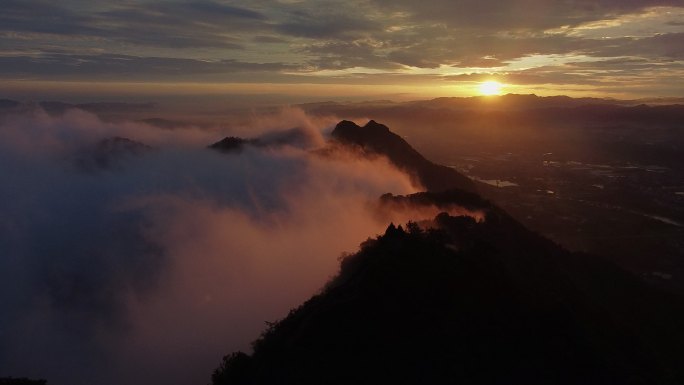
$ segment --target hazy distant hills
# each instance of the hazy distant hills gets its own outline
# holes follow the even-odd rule
[[[120,168],[123,161],[129,157],[142,155],[154,149],[150,146],[124,137],[112,137],[103,139],[89,147],[81,149],[72,156],[73,163],[80,171],[92,172],[116,169]]]
[[[0,99],[0,110],[9,109],[15,108],[19,106],[21,103],[17,101],[6,99]]]
[[[0,109],[4,109],[15,108],[23,106],[37,106],[52,114],[61,114],[70,109],[79,109],[95,113],[125,112],[147,110],[156,106],[152,103],[130,103],[108,102],[80,103],[68,103],[57,101],[48,101],[30,102],[26,103],[7,99],[0,99]]]
[[[382,236],[364,242],[357,253],[343,260],[339,274],[317,295],[268,328],[255,343],[252,356],[240,352],[227,356],[212,377],[214,384],[652,384],[679,384],[684,382],[681,358],[684,354],[684,303],[680,297],[660,292],[600,257],[567,251],[539,235],[528,230],[502,210],[473,193],[457,189],[406,196],[383,195],[380,205],[411,207],[419,211],[424,207],[459,207],[484,213],[484,220],[444,213],[432,219],[420,218],[405,227],[390,225]],[[372,121],[364,127],[345,121],[339,123],[331,136],[344,144],[361,147],[366,151],[384,154],[402,169],[416,172],[428,189],[439,191],[447,185],[431,179],[429,170],[437,166],[426,159],[385,126]],[[460,184],[462,174],[442,174],[446,184],[452,176]]]
[[[627,100],[604,98],[576,98],[565,96],[544,96],[516,94],[508,94],[499,96],[451,97],[442,97],[433,99],[399,102],[388,100],[381,100],[357,102],[321,102],[300,104],[296,106],[308,112],[318,114],[333,114],[344,117],[362,115],[381,117],[384,119],[384,113],[391,112],[397,113],[403,111],[428,111],[432,113],[436,110],[449,111],[495,111],[504,112],[519,111],[526,112],[542,110],[572,110],[578,108],[583,109],[590,105],[594,109],[639,115],[659,112],[674,113],[681,117],[684,112],[684,98],[658,98]],[[0,111],[27,106],[37,106],[52,114],[61,114],[70,109],[80,109],[101,115],[149,112],[158,113],[155,109],[162,106],[154,102],[137,103],[109,102],[71,103],[59,101],[36,101],[27,102],[0,98]],[[187,122],[175,121],[157,117],[139,119],[149,124],[165,128],[174,127]]]
[[[267,330],[254,344],[253,355],[238,353],[228,356],[213,376],[214,384],[627,384],[676,384],[684,380],[684,372],[679,364],[684,353],[684,333],[679,326],[684,319],[682,301],[651,289],[630,275],[596,257],[570,253],[526,229],[497,208],[485,203],[480,207],[488,213],[483,223],[470,218],[441,214],[431,221],[410,224],[405,228],[390,225],[384,235],[364,243],[359,252],[343,260],[340,272],[323,290]],[[450,202],[457,205],[463,198],[462,192],[385,197],[407,204],[423,205]],[[473,205],[473,198],[463,204]]]
[[[442,97],[433,99],[399,102],[385,100],[358,102],[327,102],[302,104],[301,107],[308,111],[335,111],[369,109],[405,109],[427,108],[434,109],[506,111],[519,110],[524,111],[555,108],[573,108],[591,105],[597,106],[630,107],[649,105],[654,107],[666,105],[684,105],[684,98],[671,98],[624,100],[604,98],[575,98],[567,96],[539,96],[532,94],[509,94],[498,96],[452,97]]]
[[[336,103],[315,103],[300,105],[304,110],[315,115],[335,115],[353,119],[371,116],[395,127],[405,125],[447,128],[451,131],[461,129],[476,129],[487,132],[489,128],[514,129],[525,129],[538,127],[553,128],[571,127],[578,129],[592,128],[598,126],[625,127],[645,126],[677,127],[684,118],[684,99],[632,100],[622,100],[591,98],[573,98],[565,96],[540,97],[535,95],[515,95],[511,94],[497,97],[443,98],[429,100],[405,102]],[[520,137],[529,140],[524,130]],[[402,127],[402,132],[415,131]]]

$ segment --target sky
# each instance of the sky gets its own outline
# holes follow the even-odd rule
[[[260,0],[248,1],[127,0],[114,2],[98,0],[2,0],[0,19],[0,80],[4,83],[0,97],[29,98],[54,97],[153,97],[157,95],[282,95],[297,98],[386,98],[396,99],[478,95],[480,82],[497,81],[503,84],[502,93],[535,93],[541,95],[602,96],[626,98],[682,96],[684,73],[684,0],[420,0]]]

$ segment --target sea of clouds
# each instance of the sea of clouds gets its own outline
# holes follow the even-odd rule
[[[284,317],[289,310],[316,293],[337,270],[340,254],[355,251],[363,240],[383,232],[390,220],[401,222],[409,217],[380,215],[371,207],[383,193],[406,194],[421,189],[383,158],[369,159],[339,150],[332,155],[318,150],[326,146],[326,136],[337,121],[336,117],[313,118],[294,108],[264,115],[254,115],[235,127],[161,129],[135,121],[105,122],[92,114],[74,109],[53,116],[38,108],[25,108],[0,116],[0,376],[45,378],[53,385],[80,384],[205,384],[223,355],[236,350],[247,350],[268,323]],[[300,140],[290,145],[248,147],[237,153],[222,153],[205,147],[227,135],[272,138],[294,129],[301,131]],[[122,137],[148,145],[139,151],[120,150],[108,155],[107,163],[87,161],[96,156],[102,139]]]

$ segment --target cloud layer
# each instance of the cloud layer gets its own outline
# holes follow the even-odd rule
[[[393,168],[385,159],[366,160],[347,153],[325,154],[310,151],[323,144],[320,121],[312,121],[299,110],[288,110],[271,117],[256,117],[230,134],[248,130],[268,136],[278,135],[271,130],[299,127],[311,138],[295,147],[248,148],[239,155],[214,152],[203,146],[228,133],[195,129],[164,130],[137,123],[104,123],[86,112],[72,110],[56,117],[31,109],[0,121],[0,172],[5,180],[0,187],[0,298],[0,375],[43,377],[56,385],[73,383],[128,384],[158,383],[181,384],[205,382],[223,354],[238,349],[247,349],[267,321],[274,321],[320,288],[336,271],[340,254],[354,250],[365,239],[384,230],[388,220],[405,221],[410,213],[394,212],[380,218],[373,208],[382,193],[409,193],[415,191],[407,176]],[[143,152],[114,151],[115,162],[84,171],[73,161],[90,153],[101,139],[119,135],[151,145]]]

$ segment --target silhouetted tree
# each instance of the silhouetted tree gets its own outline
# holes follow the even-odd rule
[[[412,221],[408,221],[406,224],[406,229],[408,233],[412,235],[417,236],[421,235],[423,232],[417,222]]]
[[[245,353],[239,351],[223,357],[221,365],[216,369],[212,375],[212,384],[230,384],[243,385],[250,384],[251,358]]]

